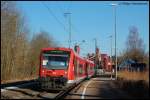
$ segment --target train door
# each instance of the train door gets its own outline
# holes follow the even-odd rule
[[[85,63],[85,74],[87,78],[88,76],[88,63]]]
[[[75,57],[74,60],[74,75],[75,79],[77,79],[79,75],[78,74],[79,70],[78,72],[79,67],[78,69],[79,65],[79,61],[78,58]]]
[[[74,57],[74,79],[76,79],[77,73],[77,59],[78,58]]]
[[[80,62],[79,66],[78,70],[79,69],[78,73],[79,77],[82,77],[83,75],[83,62]]]

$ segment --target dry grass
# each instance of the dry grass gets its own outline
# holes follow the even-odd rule
[[[119,71],[118,74],[118,80],[116,81],[116,85],[121,89],[125,91],[132,97],[135,98],[147,98],[145,99],[149,98],[149,71],[141,72],[135,72],[123,71]]]
[[[141,72],[135,72],[123,71],[119,71],[118,73],[118,77],[121,78],[122,78],[126,80],[143,80],[147,82],[145,83],[149,83],[149,71]]]
[[[9,80],[1,80],[1,84],[11,83],[15,82],[24,81],[30,80],[37,79],[37,77],[28,77],[24,78],[20,79],[20,78]]]

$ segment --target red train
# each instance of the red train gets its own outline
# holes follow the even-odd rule
[[[41,88],[52,89],[57,89],[61,88],[61,89],[71,85],[75,83],[77,83],[85,79],[85,78],[89,78],[93,76],[95,71],[94,68],[94,62],[84,58],[80,57],[79,54],[72,49],[68,48],[43,48],[41,52],[40,59],[40,65],[39,76],[40,84]]]

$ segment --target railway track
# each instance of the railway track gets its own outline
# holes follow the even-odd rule
[[[65,97],[69,92],[80,84],[81,83],[75,84],[73,85],[64,90],[60,91],[48,90],[48,91],[37,88],[37,86],[38,82],[34,80],[35,81],[24,82],[26,83],[21,82],[20,85],[18,82],[17,84],[13,83],[11,84],[13,84],[12,86],[9,82],[9,85],[6,84],[2,86],[1,87],[1,99],[60,99]]]
[[[24,83],[25,84],[32,83],[37,81],[37,79],[31,79],[33,80],[28,80],[20,81],[16,82],[6,83],[1,84],[1,89],[8,87],[20,85],[22,84],[22,87]]]
[[[88,81],[89,80],[84,80],[77,84],[75,84],[71,86],[64,90],[59,91],[53,90],[43,90],[39,88],[38,87],[38,83],[37,79],[33,80],[32,80],[24,82],[19,82],[6,84],[2,84],[1,87],[1,99],[60,99],[65,98],[68,94],[69,96],[70,91],[73,91],[75,93],[77,92],[79,88],[83,86],[84,83]]]
[[[43,90],[37,87],[38,86],[38,82],[37,79],[33,80],[20,82],[11,83],[7,84],[2,84],[1,87],[1,99],[61,99],[68,95],[70,91],[74,91],[74,93],[81,87],[84,82],[88,81],[89,80],[84,80],[77,84],[75,84],[71,86],[64,90],[59,91],[53,90],[54,91],[50,90]]]

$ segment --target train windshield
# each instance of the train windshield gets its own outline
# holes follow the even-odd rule
[[[43,66],[44,67],[48,69],[67,69],[69,62],[69,53],[64,51],[57,51],[53,52],[55,51],[52,51],[48,52],[44,52],[43,55],[43,64],[42,62]]]

